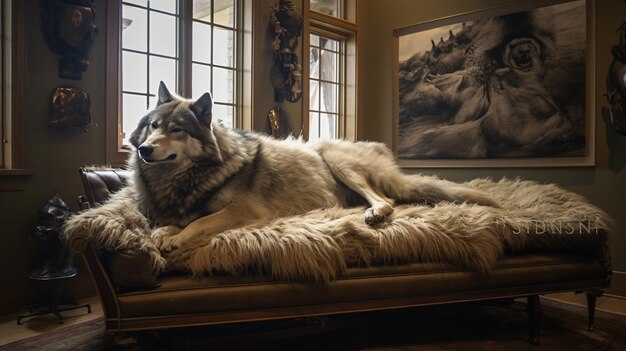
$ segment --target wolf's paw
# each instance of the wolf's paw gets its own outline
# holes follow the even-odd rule
[[[175,235],[174,236],[170,236],[163,238],[163,239],[159,246],[158,245],[159,249],[162,253],[169,253],[173,251],[182,246],[182,241],[180,237],[181,236]]]
[[[382,204],[378,205],[374,205],[366,210],[364,216],[365,222],[369,225],[374,225],[382,222],[386,220],[389,215],[393,212],[393,208],[388,204]]]
[[[172,225],[160,227],[152,231],[151,237],[156,246],[160,249],[165,239],[172,237],[179,233],[182,229],[180,227]]]

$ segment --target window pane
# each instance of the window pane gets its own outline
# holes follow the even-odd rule
[[[148,111],[147,106],[147,97],[141,95],[123,94],[123,114],[124,118],[123,122],[124,144],[128,144],[128,140],[132,132],[136,127],[139,121],[146,113]]]
[[[152,110],[152,109],[156,108],[157,103],[157,99],[156,95],[150,95],[148,99],[149,104],[148,105],[148,110]]]
[[[310,80],[310,94],[309,99],[310,105],[309,109],[312,110],[319,111],[319,81],[315,80]]]
[[[310,8],[315,11],[330,15],[332,16],[341,18],[341,0],[310,0]]]
[[[338,97],[337,92],[338,88],[337,84],[325,82],[321,82],[321,92],[320,111],[325,112],[329,112],[338,113]]]
[[[309,141],[314,141],[319,140],[319,113],[314,112],[310,112],[309,125]]]
[[[323,49],[334,51],[336,52],[339,51],[339,41],[327,38],[320,38],[320,47]]]
[[[320,59],[319,54],[319,49],[315,48],[311,48],[310,51],[310,77],[316,79],[320,78],[319,77],[319,63]]]
[[[223,125],[229,128],[233,128],[234,120],[233,107],[228,105],[224,105],[214,104],[213,107],[213,119],[217,121],[217,120],[221,120]]]
[[[311,34],[310,37],[310,45],[312,46],[319,47],[319,36],[314,34]]]
[[[338,54],[329,51],[321,50],[320,65],[320,75],[322,80],[337,82],[338,81],[337,72],[339,67],[338,64]]]
[[[150,52],[175,57],[177,45],[176,39],[177,27],[177,19],[176,17],[155,12],[150,12]]]
[[[147,49],[147,12],[148,11],[129,6],[123,6],[122,13],[122,44],[123,48],[132,49],[145,52]]]
[[[177,14],[177,1],[175,0],[150,0],[150,8],[155,9],[174,14]]]
[[[338,137],[337,128],[337,116],[330,114],[320,114],[320,139],[334,139]]]
[[[157,92],[160,81],[163,81],[170,90],[177,91],[177,60],[150,56],[150,82],[148,87],[150,92]]]
[[[130,3],[145,7],[147,7],[147,0],[127,0],[123,1],[126,3]]]
[[[123,91],[128,91],[146,93],[147,91],[147,55],[128,52],[123,52],[122,61],[123,69]]]
[[[226,102],[233,103],[234,87],[234,71],[229,69],[215,68],[213,70],[213,97],[215,101],[222,102]]]
[[[193,0],[193,18],[199,20],[207,22],[211,22],[211,0]]]
[[[192,64],[192,96],[194,99],[199,97],[206,92],[211,92],[211,70],[210,66],[208,66],[197,64]]]
[[[215,4],[214,23],[216,24],[233,28],[234,24],[234,0],[215,0]]]
[[[233,31],[225,29],[214,27],[214,40],[213,45],[215,49],[213,53],[213,64],[222,66],[233,67],[234,59],[233,61],[234,51],[234,38]]]
[[[209,25],[197,22],[194,22],[192,32],[193,30],[192,43],[192,60],[194,61],[206,63],[211,63],[211,26]]]

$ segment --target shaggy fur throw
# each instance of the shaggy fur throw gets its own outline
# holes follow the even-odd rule
[[[598,233],[609,231],[612,221],[603,211],[585,201],[583,197],[550,184],[544,185],[529,181],[503,179],[497,183],[487,180],[475,180],[465,184],[492,194],[502,205],[502,209],[466,204],[441,203],[433,207],[418,205],[397,206],[390,220],[373,227],[366,225],[363,219],[364,208],[332,208],[313,211],[303,215],[277,219],[268,225],[258,227],[250,226],[202,237],[166,255],[167,269],[178,269],[190,271],[195,275],[209,275],[219,273],[238,275],[254,274],[268,276],[276,280],[329,282],[342,275],[349,266],[356,266],[418,262],[442,262],[455,264],[468,269],[487,273],[507,251],[518,252],[537,245],[541,238],[550,235],[558,246],[567,247],[569,240],[597,241]],[[107,250],[146,250],[152,257],[154,270],[164,269],[164,261],[150,240],[148,223],[134,205],[132,190],[129,186],[113,196],[106,204],[78,215],[69,220],[65,232],[67,236],[93,236],[99,246]]]

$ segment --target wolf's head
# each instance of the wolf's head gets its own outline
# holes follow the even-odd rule
[[[183,99],[175,94],[171,94],[163,82],[159,84],[157,106],[140,120],[138,126],[131,134],[130,143],[136,148],[139,159],[148,164],[177,163],[205,159],[221,162],[222,158],[213,130],[212,117],[212,98],[209,93],[205,93],[195,101]]]

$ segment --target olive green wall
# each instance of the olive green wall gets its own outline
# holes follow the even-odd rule
[[[76,200],[82,188],[78,180],[77,167],[87,164],[102,164],[104,160],[105,123],[104,119],[105,59],[105,0],[96,1],[97,12],[97,24],[100,30],[90,53],[90,64],[81,81],[71,81],[57,78],[58,57],[49,50],[44,40],[41,19],[40,1],[28,0],[28,16],[26,85],[25,128],[27,165],[37,173],[28,179],[24,191],[0,192],[0,234],[2,242],[0,246],[0,311],[16,309],[38,300],[40,293],[38,286],[29,281],[27,277],[36,264],[36,243],[29,239],[32,229],[36,224],[38,210],[56,191],[72,209],[77,209]],[[56,131],[48,129],[48,101],[53,88],[63,84],[69,84],[84,89],[91,97],[92,120],[95,124],[87,133],[72,131]],[[72,289],[80,294],[94,291],[83,269],[80,278],[73,281]]]
[[[614,32],[626,18],[624,1],[618,0],[598,0],[596,8],[596,109],[595,113],[596,129],[596,166],[592,168],[553,168],[495,169],[491,168],[473,169],[440,169],[418,170],[426,174],[437,174],[450,180],[461,181],[478,177],[509,178],[520,177],[545,182],[552,182],[583,195],[610,214],[616,221],[618,230],[609,237],[615,270],[626,271],[626,169],[626,139],[617,136],[611,131],[607,131],[601,108],[606,106],[604,82],[611,58],[610,49],[620,39]],[[364,85],[364,125],[365,139],[382,141],[392,145],[392,31],[397,28],[439,18],[516,2],[517,1],[479,0],[470,1],[462,0],[368,0],[358,2],[363,8],[365,69],[366,75],[361,81]]]

